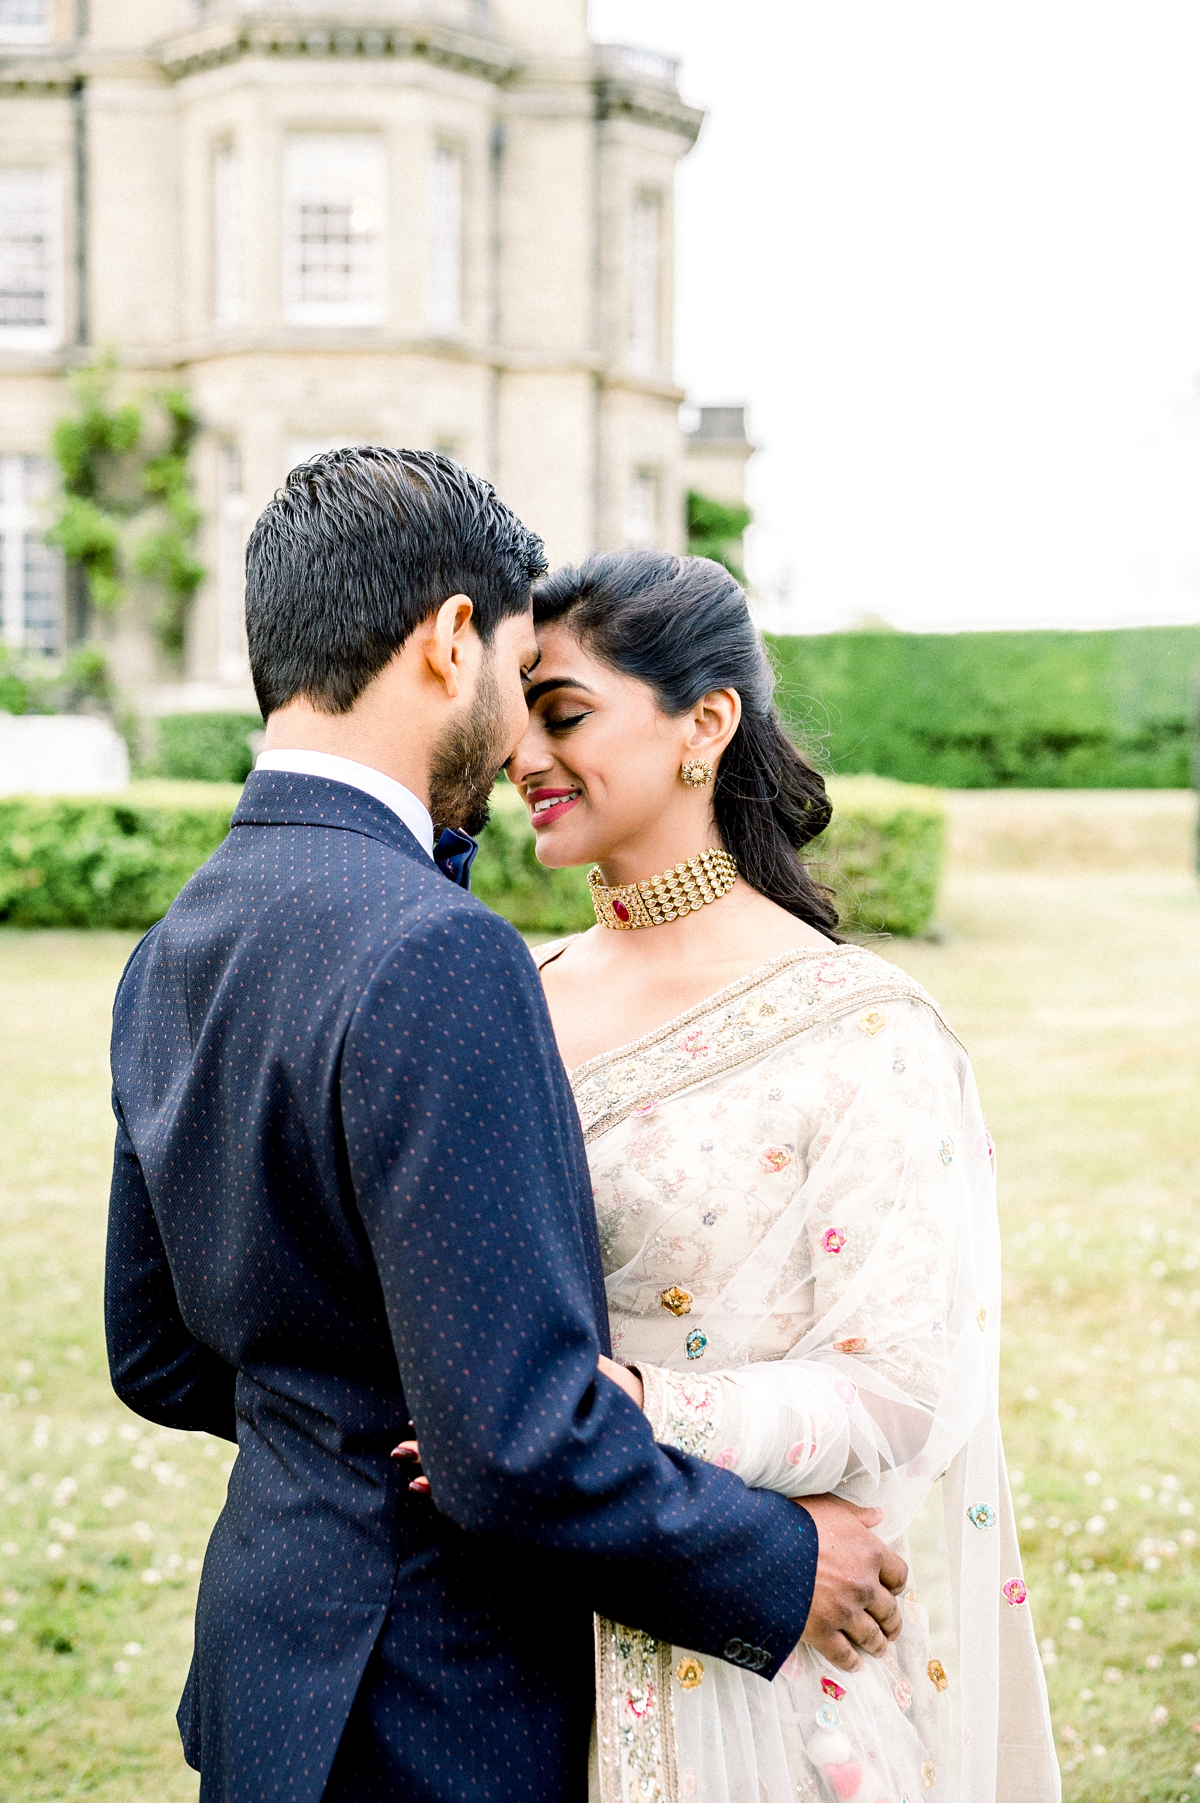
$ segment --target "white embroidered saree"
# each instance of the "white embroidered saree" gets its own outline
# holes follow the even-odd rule
[[[783,955],[646,1037],[578,1067],[571,1075],[588,1145],[605,1264],[615,1356],[640,1368],[655,1437],[737,1472],[746,1482],[797,1497],[829,1491],[885,1511],[880,1533],[911,1562],[903,1632],[884,1657],[846,1675],[801,1645],[773,1681],[617,1624],[598,1621],[597,1786],[604,1803],[1052,1803],[1061,1796],[1044,1689],[1022,1575],[997,1417],[999,1263],[993,1156],[966,1055],[918,984],[872,953],[845,946]],[[933,1640],[924,1602],[946,1592]],[[544,965],[562,944],[538,951]]]

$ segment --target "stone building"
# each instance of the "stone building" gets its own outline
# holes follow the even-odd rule
[[[585,0],[0,0],[0,511],[3,639],[12,647],[59,649],[82,631],[108,637],[113,668],[136,706],[148,712],[247,706],[240,565],[247,527],[291,466],[316,449],[364,441],[440,448],[491,478],[507,501],[545,537],[552,562],[622,543],[682,548],[685,449],[672,366],[672,200],[675,166],[695,139],[702,115],[682,102],[669,58],[588,41]],[[204,423],[194,458],[207,578],[192,607],[183,669],[170,665],[131,602],[113,625],[69,619],[60,574],[36,527],[50,430],[68,406],[64,372],[109,345],[132,386],[186,385]]]

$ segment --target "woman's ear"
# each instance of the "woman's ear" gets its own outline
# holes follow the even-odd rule
[[[737,730],[741,715],[741,697],[734,689],[719,689],[708,693],[700,698],[688,715],[688,730],[684,749],[688,756],[702,757],[712,764],[722,754]]]

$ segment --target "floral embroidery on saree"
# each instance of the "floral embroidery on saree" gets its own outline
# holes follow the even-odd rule
[[[671,1647],[642,1632],[597,1617],[595,1624],[597,1680],[597,1733],[601,1803],[622,1803],[635,1797],[639,1803],[680,1803],[671,1691]]]
[[[867,1006],[912,999],[938,1011],[924,990],[902,971],[856,946],[836,946],[825,952],[794,951],[782,955],[640,1039],[586,1062],[570,1074],[587,1143],[631,1115],[768,1051],[794,1036],[851,1013],[873,1022],[880,1017]]]

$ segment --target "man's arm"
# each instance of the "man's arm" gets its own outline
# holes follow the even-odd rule
[[[643,1414],[615,1384],[597,1376],[603,1303],[591,1192],[577,1120],[533,966],[514,932],[480,910],[462,908],[438,917],[391,956],[375,975],[347,1036],[342,1065],[342,1109],[356,1193],[380,1277],[406,1397],[438,1508],[464,1529],[537,1545],[561,1558],[596,1611],[771,1676],[801,1637],[813,1592],[818,1538],[810,1515],[771,1493],[749,1490],[733,1475],[655,1443]]]
[[[135,1412],[164,1426],[207,1432],[236,1442],[234,1404],[235,1370],[192,1336],[181,1318],[163,1243],[155,1220],[144,1176],[114,1092],[113,1106],[117,1121],[106,1258],[105,1317],[111,1379],[116,1393]]]

